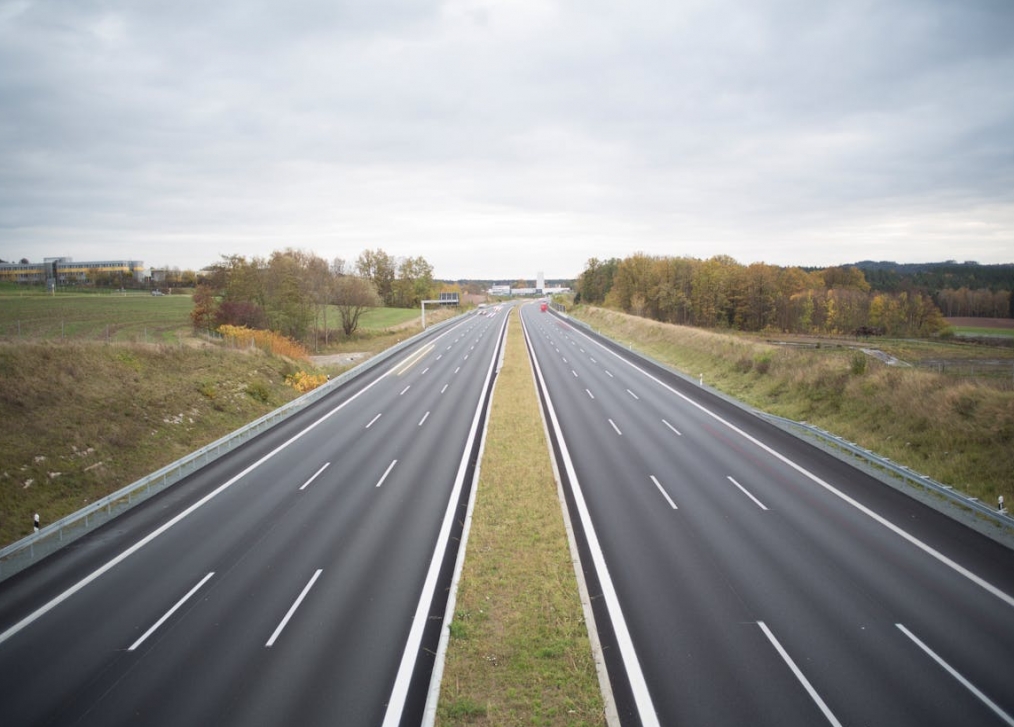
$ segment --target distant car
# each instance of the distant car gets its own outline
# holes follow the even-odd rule
[[[542,301],[540,305],[540,310],[545,313],[548,309],[548,304],[546,301]]]
[[[152,290],[151,293],[152,296],[161,296],[165,294],[160,290]]]

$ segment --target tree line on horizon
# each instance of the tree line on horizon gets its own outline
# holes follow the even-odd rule
[[[857,266],[841,266],[811,270],[758,263],[743,265],[728,256],[717,256],[704,260],[686,257],[658,256],[636,253],[625,258],[590,259],[576,282],[576,301],[614,308],[628,313],[665,322],[709,328],[728,328],[747,331],[775,330],[788,333],[846,335],[933,336],[948,328],[941,309],[929,292],[914,287],[893,291],[875,290]],[[982,309],[1003,316],[1009,315],[1011,293],[1006,291],[986,291],[977,295]],[[948,291],[941,297],[947,301],[962,299],[969,303],[977,297],[967,291]]]
[[[356,332],[361,314],[373,307],[417,307],[422,300],[434,298],[436,287],[432,267],[422,256],[395,258],[381,249],[363,251],[353,264],[339,257],[329,261],[309,252],[288,248],[264,258],[230,255],[205,270],[195,292],[191,320],[195,330],[211,330],[223,325],[272,330],[304,343],[323,341],[326,346],[333,333],[328,317],[329,306],[337,309],[339,326],[346,337]]]

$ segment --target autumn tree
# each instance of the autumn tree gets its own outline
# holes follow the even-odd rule
[[[422,300],[433,299],[434,293],[433,268],[422,256],[404,258],[400,262],[397,269],[397,276],[393,285],[392,306],[408,308],[418,307]]]
[[[343,275],[334,280],[332,302],[337,307],[343,332],[346,336],[350,336],[357,330],[361,315],[370,308],[379,306],[382,302],[372,281],[365,277],[350,275]]]
[[[209,285],[199,285],[192,298],[194,306],[190,313],[191,322],[194,330],[209,330],[213,327],[217,305],[215,292]]]
[[[360,276],[370,279],[373,283],[377,292],[385,305],[394,306],[393,288],[396,277],[396,262],[394,258],[379,248],[375,250],[366,250],[361,253],[356,263],[356,269]]]
[[[612,288],[614,275],[619,262],[618,258],[612,258],[607,261],[601,261],[593,257],[588,260],[584,271],[578,278],[576,285],[576,291],[583,302],[590,304],[600,304],[604,302],[606,297]]]

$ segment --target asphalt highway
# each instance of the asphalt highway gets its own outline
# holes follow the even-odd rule
[[[6,727],[48,725],[371,725],[420,723],[455,548],[454,529],[461,519],[507,316],[501,313],[468,317],[421,340],[406,354],[361,376],[304,411],[81,540],[0,585],[0,723]]]
[[[673,374],[647,364],[552,313],[527,304],[522,315],[587,580],[620,719],[623,725],[912,725],[1014,725],[1014,552]]]

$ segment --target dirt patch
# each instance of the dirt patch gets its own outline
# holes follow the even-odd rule
[[[317,366],[344,366],[357,364],[374,355],[368,352],[352,352],[350,353],[345,353],[326,355],[316,355],[310,356],[310,360]]]

